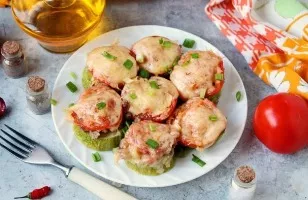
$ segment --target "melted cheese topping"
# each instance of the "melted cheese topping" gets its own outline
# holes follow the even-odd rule
[[[167,124],[162,124],[150,121],[139,121],[141,122],[136,122],[131,125],[128,130],[121,142],[118,150],[116,153],[116,158],[117,160],[121,159],[128,160],[140,166],[148,166],[158,168],[163,168],[164,165],[166,165],[166,162],[171,162],[175,146],[179,135],[178,131]],[[145,143],[150,139],[155,141],[159,144],[158,148],[154,149]],[[150,126],[155,127],[155,131],[151,130]]]
[[[214,144],[217,139],[224,130],[225,130],[227,122],[226,118],[221,112],[213,103],[206,99],[203,100],[199,98],[192,98],[180,107],[178,109],[176,112],[176,117],[172,124],[177,125],[174,127],[180,127],[181,135],[181,141],[183,144],[197,146],[197,150],[202,150]],[[208,118],[211,116],[217,116],[217,121],[212,121]]]
[[[103,85],[104,84],[99,84],[88,89],[84,91],[77,103],[73,106],[69,108],[69,114],[75,113],[77,117],[73,120],[77,120],[79,124],[82,128],[89,129],[85,131],[102,131],[109,130],[114,131],[119,127],[122,117],[122,105],[120,96],[113,90],[107,86]],[[103,102],[107,105],[104,108],[100,109],[97,106],[97,104]],[[102,127],[97,130],[92,130],[96,127]]]
[[[121,95],[123,100],[129,103],[129,112],[138,117],[138,115],[146,115],[154,117],[161,116],[159,121],[166,119],[171,113],[175,107],[178,96],[178,92],[174,85],[168,80],[164,78],[160,77],[152,77],[148,80],[143,78],[137,78],[127,83],[123,89]],[[155,81],[158,85],[160,89],[151,88],[150,83],[151,81]],[[135,95],[136,98],[132,98],[131,95]]]
[[[210,91],[215,89],[214,81],[215,79],[215,74],[218,72],[219,68],[218,69],[219,64],[222,60],[221,58],[210,51],[189,51],[182,56],[177,66],[175,66],[170,76],[170,79],[177,88],[179,92],[182,99],[186,100],[190,98],[200,96],[200,91],[205,90]],[[194,53],[198,53],[199,57],[198,59],[193,59],[190,55]]]
[[[87,60],[87,64],[89,71],[93,73],[93,78],[99,81],[107,84],[114,88],[118,89],[119,85],[124,85],[125,81],[129,79],[137,76],[138,69],[139,69],[136,63],[135,58],[130,55],[130,50],[125,47],[121,46],[106,46],[104,47],[100,47],[93,50],[88,54]],[[133,62],[133,66],[129,69],[125,68],[123,64],[128,59]],[[105,52],[107,52],[113,56],[117,57],[115,60],[109,59],[102,55]]]
[[[140,40],[133,45],[132,50],[136,55],[137,60],[140,60],[137,58],[142,58],[143,62],[139,63],[141,67],[147,70],[151,73],[156,75],[163,74],[169,71],[168,70],[168,69],[172,69],[172,65],[175,60],[181,55],[181,49],[179,45],[171,41],[167,38],[156,36],[150,36],[152,37],[147,37]],[[163,47],[159,42],[161,38],[165,41],[171,42],[172,43],[170,47]]]

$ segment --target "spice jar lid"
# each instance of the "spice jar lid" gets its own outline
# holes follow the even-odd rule
[[[237,168],[234,173],[234,180],[238,186],[246,188],[248,188],[255,184],[256,182],[256,174],[253,168],[249,166],[245,165]]]
[[[247,166],[242,166],[238,168],[236,174],[237,172],[237,175],[240,181],[245,183],[249,183],[253,180],[255,179],[255,173],[253,169],[251,167]]]
[[[6,41],[3,45],[1,51],[3,56],[13,56],[19,53],[19,52],[21,48],[20,44],[18,42],[14,41]]]
[[[43,90],[45,86],[45,80],[42,78],[38,76],[31,76],[30,78],[29,76],[28,82],[28,86],[31,91],[35,92],[39,92]]]

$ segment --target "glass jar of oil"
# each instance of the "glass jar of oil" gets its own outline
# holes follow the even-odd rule
[[[19,27],[28,34],[33,37],[36,38],[41,45],[48,50],[55,52],[69,52],[74,50],[81,46],[86,41],[89,34],[99,24],[106,2],[105,0],[12,0],[11,6],[13,15]]]

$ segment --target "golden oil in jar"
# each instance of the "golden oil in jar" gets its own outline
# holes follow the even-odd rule
[[[97,26],[101,19],[101,16],[105,6],[105,0],[25,0],[13,0],[11,5],[14,18],[21,29],[31,36],[37,39],[42,46],[51,51],[58,52],[66,52],[73,51],[84,43],[87,39],[88,34]]]

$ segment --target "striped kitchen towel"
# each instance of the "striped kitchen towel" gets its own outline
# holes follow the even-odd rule
[[[276,88],[277,92],[288,92],[296,94],[308,99],[308,8],[308,0],[211,0],[205,8],[205,11],[208,16],[241,53],[244,56],[250,67],[262,80]]]
[[[0,9],[2,7],[6,7],[10,5],[10,0],[0,0]]]

